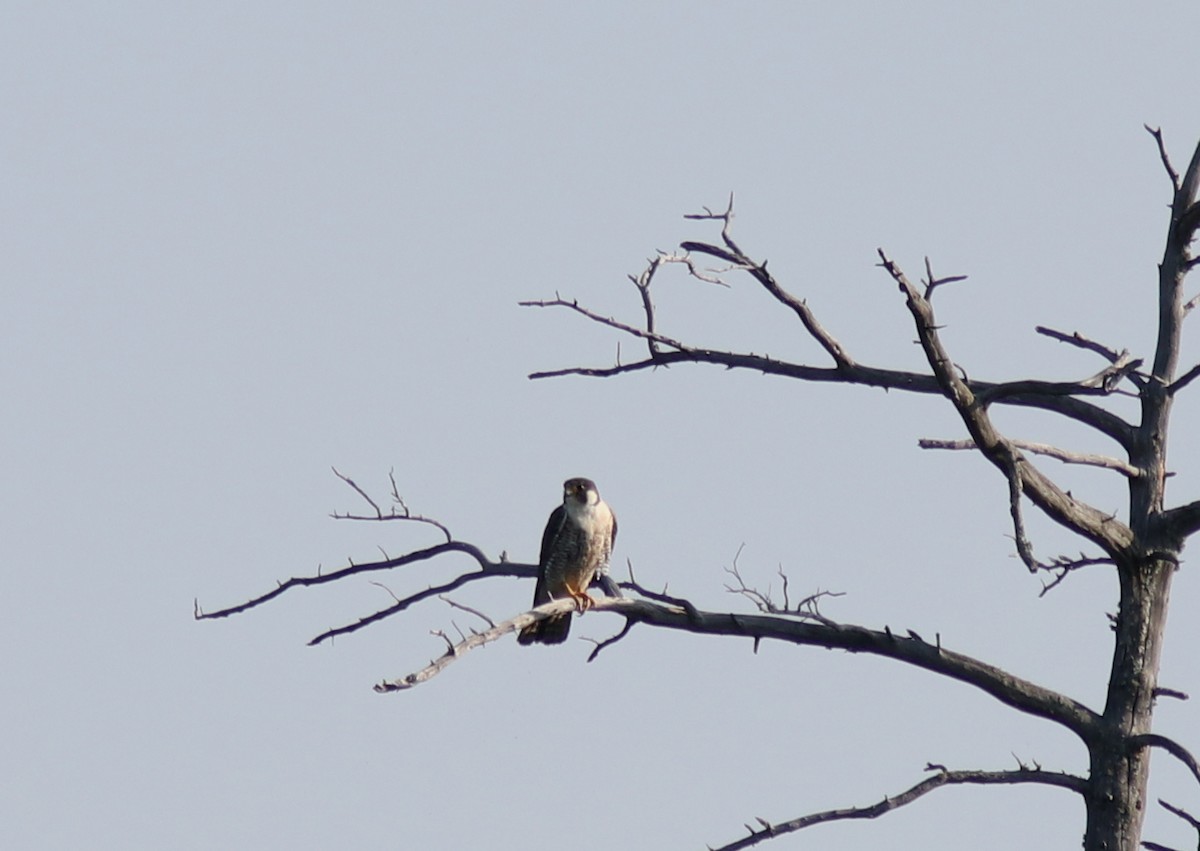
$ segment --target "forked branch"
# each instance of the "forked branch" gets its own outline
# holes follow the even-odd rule
[[[437,520],[412,513],[399,494],[394,475],[389,473],[393,506],[387,513],[351,478],[334,469],[334,474],[373,508],[373,515],[355,515],[348,513],[333,513],[333,518],[372,521],[407,521],[436,528],[445,536],[446,542],[411,551],[397,557],[367,563],[353,564],[327,573],[319,570],[313,575],[294,577],[277,583],[275,588],[235,605],[208,612],[202,610],[198,602],[194,601],[194,619],[199,620],[219,619],[241,613],[269,602],[294,588],[324,585],[356,576],[404,567],[432,560],[440,556],[457,553],[464,554],[476,563],[478,570],[461,573],[443,584],[433,585],[404,597],[395,597],[392,605],[347,624],[327,630],[310,640],[309,645],[318,644],[335,637],[353,632],[403,611],[420,602],[452,591],[477,580],[495,577],[536,578],[537,565],[509,562],[503,553],[498,561],[490,560],[478,546],[467,542],[454,540],[447,526]]]
[[[983,455],[1004,474],[1010,485],[1010,501],[1018,550],[1024,562],[1033,570],[1036,563],[1025,539],[1018,498],[1023,494],[1054,521],[1093,542],[1114,558],[1123,558],[1133,542],[1132,532],[1125,524],[1066,493],[1027,460],[1018,448],[995,428],[986,407],[995,395],[972,388],[960,374],[941,341],[932,305],[910,281],[896,263],[880,250],[881,265],[894,280],[904,295],[915,326],[919,342],[944,395],[954,406],[972,439]]]
[[[692,241],[682,243],[683,254],[658,254],[640,275],[629,277],[638,290],[644,316],[641,327],[602,315],[560,297],[522,302],[522,306],[563,308],[646,343],[649,352],[645,359],[603,367],[572,367],[535,372],[529,376],[536,379],[572,375],[604,377],[684,363],[708,363],[734,369],[746,369],[808,381],[856,384],[919,393],[939,394],[945,391],[933,375],[867,366],[858,362],[840,341],[821,324],[807,302],[786,290],[768,269],[766,261],[757,261],[742,250],[731,234],[733,214],[732,201],[724,213],[708,210],[685,218],[722,222],[721,245]],[[726,282],[697,268],[693,255],[710,256],[753,278],[759,286],[797,317],[809,335],[833,361],[832,366],[819,367],[768,356],[692,346],[662,333],[650,293],[652,281],[665,264],[683,264],[693,278],[711,283]],[[1075,382],[1030,381],[1001,383],[966,381],[972,392],[994,403],[1030,407],[1054,412],[1094,428],[1129,451],[1132,445],[1134,428],[1119,416],[1080,397],[1111,394],[1121,380],[1141,381],[1135,370],[1139,362],[1115,352],[1110,359],[1111,367],[1092,377]],[[941,285],[962,280],[964,276],[934,277],[927,263],[929,278],[925,288],[928,295]]]
[[[1077,332],[1069,334],[1043,326],[1036,326],[1035,331],[1040,334],[1070,345],[1100,354],[1112,364],[1123,362],[1131,362],[1139,366],[1143,363],[1141,359],[1130,361],[1128,350],[1117,351],[1092,340]],[[1127,372],[1126,376],[1139,390],[1146,385],[1144,377],[1136,371],[1136,366]]]
[[[312,644],[345,632],[351,632],[385,616],[402,610],[413,603],[457,588],[469,581],[496,576],[536,577],[536,565],[489,560],[476,545],[460,541],[452,541],[413,551],[397,557],[369,563],[353,564],[331,572],[296,577],[280,582],[270,591],[251,598],[239,604],[205,613],[196,603],[194,614],[196,620],[218,619],[241,613],[266,603],[294,588],[317,586],[339,581],[351,576],[393,569],[425,561],[450,553],[463,553],[478,563],[479,571],[455,578],[454,582],[431,588],[408,597],[366,621],[349,628],[338,629],[314,639]]]

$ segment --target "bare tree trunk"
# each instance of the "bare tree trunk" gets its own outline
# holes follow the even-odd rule
[[[1156,683],[1163,641],[1170,586],[1176,565],[1169,559],[1156,559],[1142,565],[1120,569],[1121,595],[1116,641],[1107,702],[1098,734],[1089,744],[1090,758],[1089,789],[1085,796],[1087,812],[1084,851],[1137,851],[1147,804],[1146,790],[1149,773],[1149,749],[1135,738],[1150,733]]]

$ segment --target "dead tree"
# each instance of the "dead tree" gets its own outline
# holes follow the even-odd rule
[[[1030,572],[1044,576],[1047,591],[1084,567],[1103,566],[1118,573],[1120,597],[1113,623],[1115,638],[1105,706],[1095,708],[909,632],[903,635],[830,620],[819,611],[820,593],[793,603],[785,582],[781,602],[745,585],[734,569],[735,591],[754,602],[757,612],[703,612],[687,600],[648,590],[629,577],[623,597],[610,579],[594,609],[623,616],[624,629],[595,648],[592,657],[639,625],[707,634],[746,637],[879,655],[964,682],[1014,709],[1059,725],[1077,736],[1089,753],[1088,774],[1080,776],[1023,765],[1013,770],[955,770],[931,763],[928,777],[877,804],[821,812],[774,824],[759,819],[744,838],[721,847],[736,850],[828,820],[877,817],[943,786],[962,784],[1043,784],[1079,793],[1087,810],[1083,847],[1089,851],[1132,851],[1139,846],[1145,812],[1150,748],[1160,749],[1182,762],[1200,783],[1200,766],[1184,745],[1152,731],[1156,697],[1187,697],[1157,684],[1171,582],[1187,539],[1200,529],[1200,501],[1169,507],[1166,498],[1168,429],[1174,397],[1200,376],[1200,363],[1180,373],[1178,361],[1183,323],[1200,299],[1184,292],[1185,277],[1200,261],[1190,250],[1200,222],[1200,145],[1182,176],[1173,167],[1159,131],[1150,130],[1172,187],[1170,218],[1158,279],[1158,333],[1151,362],[1075,333],[1039,327],[1037,333],[1098,355],[1107,364],[1095,374],[1072,382],[1029,380],[991,382],[972,379],[956,364],[941,340],[932,302],[937,288],[964,280],[961,276],[937,277],[926,259],[923,279],[916,283],[881,249],[878,265],[901,292],[929,370],[913,373],[859,363],[821,324],[804,300],[787,291],[767,268],[740,247],[732,235],[733,207],[685,217],[720,224],[720,242],[683,242],[679,252],[657,254],[632,281],[641,302],[636,322],[605,316],[561,296],[524,305],[567,310],[646,347],[640,358],[603,367],[571,367],[533,374],[532,378],[567,376],[609,377],[673,364],[711,364],[807,381],[860,385],[945,397],[966,427],[966,439],[921,441],[924,448],[979,451],[999,472],[1006,484],[1015,551]],[[722,275],[746,275],[791,313],[829,358],[824,366],[795,363],[756,354],[696,347],[661,333],[651,294],[655,276],[672,264],[703,281],[723,284]],[[478,567],[312,639],[312,645],[360,629],[475,581],[496,577],[534,578],[537,566],[489,558],[476,545],[456,539],[442,522],[412,514],[392,481],[391,505],[385,510],[349,478],[339,475],[371,506],[371,513],[338,517],[432,524],[446,539],[435,546],[318,575],[293,578],[242,604],[207,613],[196,608],[197,619],[221,618],[258,606],[297,586],[323,585],[361,574],[401,568],[454,552],[467,554]],[[992,423],[992,406],[1021,406],[1057,415],[1100,434],[1114,445],[1113,455],[1087,454],[1007,437]],[[1064,489],[1032,462],[1034,455],[1103,468],[1127,479],[1129,500],[1125,517],[1102,511]],[[481,613],[490,627],[446,640],[446,652],[420,671],[375,685],[379,692],[402,691],[436,675],[465,652],[575,605],[562,599],[496,623]],[[1025,529],[1027,504],[1082,540],[1083,554],[1039,559]],[[1114,393],[1135,397],[1140,404],[1140,421],[1129,421],[1104,404]],[[1179,806],[1159,802],[1195,828],[1200,822]],[[719,273],[702,268],[700,257],[722,263]]]

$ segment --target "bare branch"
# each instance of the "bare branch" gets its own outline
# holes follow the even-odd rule
[[[727,287],[729,285],[717,277],[708,275],[700,271],[689,256],[660,252],[649,261],[646,267],[638,277],[628,276],[639,292],[645,318],[645,339],[650,357],[656,357],[659,353],[658,345],[660,341],[656,334],[656,322],[655,311],[651,295],[651,283],[663,264],[676,263],[686,266],[691,276],[705,282]],[[536,302],[525,302],[521,306],[547,306]]]
[[[1172,184],[1173,190],[1177,193],[1180,189],[1180,183],[1179,176],[1172,164],[1168,155],[1160,128],[1152,128],[1148,125],[1143,126],[1155,139],[1164,168]]]
[[[702,614],[689,600],[668,594],[665,586],[663,592],[655,592],[640,585],[632,577],[631,570],[631,579],[620,585],[634,591],[649,600],[683,612],[688,618],[690,623],[697,622]]]
[[[423,590],[399,599],[392,605],[360,618],[352,622],[328,629],[309,640],[308,645],[314,646],[343,635],[351,634],[373,624],[400,613],[425,600],[438,597],[462,587],[476,580],[497,576],[516,575],[500,571],[494,572],[479,571],[461,574],[442,584],[430,586]]]
[[[930,375],[867,366],[855,363],[831,368],[801,365],[766,356],[707,349],[692,348],[679,351],[661,352],[644,360],[607,367],[571,367],[530,373],[529,378],[534,380],[572,375],[603,378],[682,363],[708,363],[731,369],[747,369],[767,374],[808,381],[853,384],[926,394],[941,394],[942,390],[934,377]],[[1132,427],[1120,417],[1100,407],[1069,395],[1060,394],[1008,392],[994,402],[1049,411],[1068,417],[1093,428],[1127,448],[1132,444]],[[999,385],[991,382],[973,382],[968,384],[975,392],[984,393]],[[524,302],[529,306],[551,306],[552,302]],[[647,334],[634,329],[631,335],[645,340]],[[601,322],[614,328],[618,324]]]
[[[716,257],[746,270],[779,302],[793,311],[810,334],[834,361],[839,368],[854,367],[854,361],[839,342],[823,328],[805,301],[797,298],[783,288],[767,270],[765,261],[758,263],[741,252],[726,235],[725,241],[731,248],[727,250],[702,242],[685,242],[680,245],[686,251],[703,253]]]
[[[772,824],[763,819],[756,819],[763,829],[755,830],[747,825],[750,835],[740,840],[722,846],[712,851],[735,851],[751,847],[769,838],[797,831],[817,824],[850,819],[873,819],[911,803],[926,794],[943,786],[971,784],[985,785],[1040,784],[1064,788],[1082,795],[1086,792],[1086,782],[1083,778],[1065,773],[1030,769],[1001,771],[963,770],[951,771],[938,766],[926,766],[938,772],[897,795],[886,797],[874,805],[830,810],[790,820],[782,823]]]
[[[350,478],[337,470],[336,467],[330,467],[334,475],[351,487],[358,495],[370,505],[375,512],[377,519],[383,519],[384,515],[380,508],[370,496]]]
[[[563,598],[547,604],[499,623],[485,631],[473,634],[456,644],[451,644],[444,654],[419,671],[394,680],[386,680],[373,687],[377,694],[408,689],[434,677],[454,661],[471,650],[494,641],[509,633],[550,616],[575,611],[575,600]],[[603,605],[604,601],[598,601],[597,606]]]
[[[595,322],[611,327],[629,335],[655,343],[669,346],[683,353],[692,352],[691,348],[681,342],[654,332],[643,330],[619,321],[611,317],[605,317],[581,306],[576,302],[558,298],[547,300],[534,300],[518,302],[521,307],[563,307],[580,314]],[[651,309],[650,316],[654,315]]]
[[[428,560],[444,554],[456,552],[466,554],[480,565],[478,573],[466,574],[464,581],[495,576],[535,577],[537,569],[535,565],[518,564],[505,561],[491,562],[476,545],[460,541],[452,541],[414,551],[398,557],[377,562],[352,565],[333,572],[309,576],[293,577],[279,584],[271,591],[255,597],[237,605],[206,613],[197,608],[195,619],[200,620],[222,618],[243,612],[268,602],[293,588],[320,585],[337,581],[353,575],[391,569]],[[421,599],[459,587],[463,581],[431,589],[418,595]]]
[[[1200,831],[1200,821],[1185,810],[1169,803],[1162,799],[1159,799],[1159,804],[1165,809],[1184,820],[1195,829]]]
[[[985,399],[986,391],[977,393],[959,374],[940,340],[931,306],[909,281],[900,268],[880,249],[881,265],[890,275],[904,294],[915,324],[919,341],[943,393],[955,407],[974,442],[989,461],[1004,473],[1010,484],[1010,501],[1018,550],[1027,565],[1035,563],[1023,534],[1018,497],[1022,492],[1052,520],[1090,540],[1114,557],[1122,556],[1132,544],[1132,532],[1125,524],[1072,497],[1031,464],[992,424]]]
[[[1147,733],[1132,737],[1131,742],[1134,746],[1155,747],[1165,750],[1185,765],[1191,772],[1196,780],[1200,784],[1200,768],[1195,757],[1183,745],[1168,737],[1159,734]]]
[[[865,653],[886,657],[975,686],[1003,703],[1018,710],[1060,724],[1086,741],[1094,735],[1100,720],[1096,712],[1069,697],[1017,677],[997,667],[915,637],[899,638],[887,630],[879,631],[849,624],[815,623],[777,615],[710,612],[699,610],[689,602],[662,594],[651,595],[670,602],[626,597],[596,599],[589,613],[611,611],[639,624],[700,634],[734,636]],[[431,678],[468,651],[540,619],[574,609],[572,600],[559,600],[521,614],[455,645],[454,650],[417,673],[384,683],[381,690],[403,689]],[[648,594],[634,583],[622,584]]]
[[[1044,326],[1035,326],[1035,332],[1059,341],[1099,354],[1111,363],[1115,363],[1126,352],[1119,352],[1098,342],[1091,340],[1078,332],[1067,333]]]
[[[1196,364],[1172,383],[1167,391],[1172,395],[1176,394],[1198,377],[1200,377],[1200,364]]]
[[[1117,390],[1121,381],[1130,376],[1143,364],[1143,359],[1132,359],[1128,352],[1124,352],[1108,367],[1091,376],[1076,382],[1054,382],[1030,379],[1001,383],[977,394],[982,404],[991,404],[1008,395],[1042,394],[1067,396],[1080,395],[1108,395],[1119,392],[1123,395],[1134,395]]]
[[[1109,456],[1069,451],[1049,444],[1013,439],[1009,439],[1010,444],[1016,448],[1036,454],[1056,459],[1065,463],[1092,466],[1114,470],[1129,478],[1134,478],[1140,475],[1140,471],[1128,463]],[[978,446],[970,439],[960,440],[938,439],[920,439],[917,444],[923,449],[958,450],[977,450]]]
[[[653,260],[638,278],[630,277],[639,290],[646,316],[646,328],[638,328],[579,306],[577,302],[560,299],[521,302],[526,307],[566,307],[588,319],[647,342],[650,356],[642,361],[608,367],[576,367],[535,372],[529,376],[534,379],[572,375],[605,377],[678,363],[709,363],[812,381],[828,381],[926,393],[942,393],[941,385],[933,376],[868,367],[856,363],[840,343],[822,327],[804,301],[785,291],[767,270],[765,262],[759,263],[744,253],[730,235],[732,208],[718,214],[706,208],[706,212],[687,217],[723,221],[722,238],[724,247],[698,242],[684,242],[681,246],[688,255],[661,255]],[[703,253],[717,258],[751,275],[779,302],[794,312],[808,331],[834,361],[834,368],[821,368],[791,363],[767,356],[697,348],[658,334],[648,283],[663,262],[684,262],[691,253]],[[1122,377],[1131,377],[1136,364],[1130,362],[1117,365],[1081,382],[968,382],[973,392],[984,397],[991,395],[990,401],[1049,410],[1092,427],[1129,449],[1133,439],[1133,427],[1122,418],[1105,409],[1075,397],[1082,395],[1106,395]],[[661,351],[659,343],[676,351]],[[935,285],[953,280],[934,279]],[[687,268],[696,275],[693,264]]]
[[[1033,553],[1031,545],[1026,535],[1021,507],[1021,498],[1023,490],[1021,476],[1017,473],[1015,461],[1009,465],[1001,467],[1006,476],[1009,487],[1010,514],[1013,525],[1013,537],[1018,555],[1031,573],[1036,572],[1038,568],[1038,563]]]
[[[822,615],[819,610],[819,601],[826,597],[838,597],[845,596],[845,592],[836,592],[819,590],[805,597],[792,608],[788,595],[788,577],[780,568],[779,572],[783,585],[784,604],[780,606],[774,602],[770,591],[762,592],[755,588],[746,585],[740,573],[735,556],[734,564],[724,570],[736,580],[737,586],[725,585],[727,592],[745,597],[753,603],[760,612],[776,615],[810,619],[820,623],[833,624],[834,622]]]
[[[1140,359],[1131,362],[1128,350],[1117,351],[1087,338],[1078,332],[1070,334],[1043,326],[1036,326],[1035,331],[1040,334],[1065,343],[1099,354],[1113,364],[1126,363],[1135,365],[1130,369],[1125,371],[1123,376],[1132,382],[1139,389],[1145,386],[1145,382],[1142,376],[1135,371],[1144,362]]]
[[[1185,701],[1191,699],[1188,694],[1179,690],[1162,687],[1155,687],[1154,692],[1154,697],[1168,697]]]
[[[1175,806],[1160,798],[1158,802],[1163,808],[1187,822],[1191,827],[1197,831],[1198,838],[1197,847],[1200,850],[1200,821],[1185,810]],[[1176,849],[1158,843],[1147,841],[1142,841],[1141,846],[1149,851],[1176,851]]]
[[[486,622],[491,627],[495,627],[495,621],[487,615],[476,609],[457,602],[443,595],[439,595],[439,599],[446,603],[453,608],[461,610],[474,615]]]
[[[937,287],[942,285],[964,281],[968,279],[967,275],[952,276],[941,278],[935,278],[932,272],[930,260],[926,255],[925,260],[926,275],[924,296],[927,300],[931,300],[934,291]]]
[[[389,471],[393,506],[386,515],[374,500],[353,480],[336,469],[331,467],[332,472],[363,498],[375,512],[374,516],[334,512],[330,516],[334,519],[368,521],[409,521],[433,526],[441,531],[447,542],[451,542],[453,538],[448,528],[438,520],[420,515],[413,515],[399,494],[393,471]],[[395,510],[398,505],[401,511]]]
[[[1163,512],[1160,518],[1161,527],[1171,536],[1181,541],[1200,530],[1200,500],[1192,502]]]
[[[1043,589],[1038,596],[1044,596],[1064,581],[1071,572],[1086,567],[1100,565],[1115,565],[1114,559],[1107,557],[1089,557],[1081,554],[1077,557],[1057,556],[1046,562],[1038,562],[1037,568],[1054,574],[1055,578],[1050,583],[1043,583]]]
[[[706,211],[702,214],[685,214],[684,218],[690,220],[715,220],[723,222],[721,234],[722,240],[729,249],[736,254],[741,255],[742,251],[731,237],[732,223],[734,216],[734,193],[731,192],[725,213],[715,213],[707,207],[702,208]]]
[[[624,638],[629,634],[635,622],[627,619],[620,632],[609,638],[599,642],[595,642],[595,647],[589,655],[586,661],[590,663],[594,661],[602,650],[611,645],[616,643]]]

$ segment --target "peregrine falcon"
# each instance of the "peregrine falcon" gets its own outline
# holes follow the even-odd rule
[[[533,602],[534,607],[565,597],[574,598],[578,611],[584,611],[592,606],[593,601],[586,591],[596,574],[607,566],[617,531],[617,522],[610,508],[601,498],[594,482],[585,478],[571,478],[564,483],[563,503],[552,512],[544,532],[541,547],[537,582]],[[523,645],[534,643],[555,644],[565,641],[570,629],[571,613],[567,612],[531,624],[520,631],[517,641]]]

